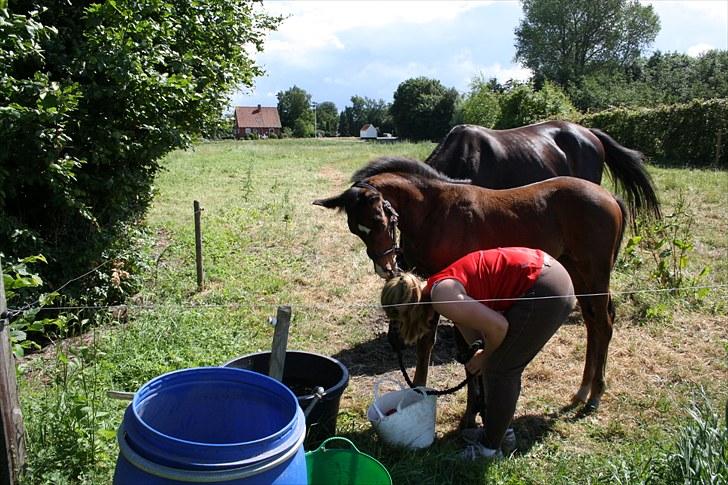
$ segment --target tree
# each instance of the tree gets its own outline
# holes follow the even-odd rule
[[[437,80],[421,77],[406,80],[400,84],[394,94],[394,99],[390,111],[398,136],[413,140],[428,140],[439,141],[448,131],[450,127],[458,94],[454,88],[447,89]]]
[[[277,106],[281,121],[282,127],[287,127],[293,130],[295,137],[297,131],[300,133],[307,130],[301,129],[304,123],[311,123],[310,131],[312,132],[314,123],[313,116],[311,109],[311,95],[304,90],[294,85],[294,86],[286,91],[277,92],[278,105]],[[296,122],[300,119],[299,130],[296,130]]]
[[[513,128],[551,119],[570,119],[576,115],[577,111],[564,91],[553,83],[546,81],[541,89],[536,91],[530,83],[525,83],[517,85],[505,92],[498,95],[500,110],[500,116],[496,124],[496,128],[501,129]]]
[[[339,116],[338,131],[339,136],[352,136],[352,126],[350,122],[350,113],[346,110],[351,109],[347,107],[341,112]]]
[[[327,136],[336,136],[337,132],[338,118],[339,118],[338,111],[335,104],[332,102],[327,101],[318,104],[316,108],[316,119],[317,129],[322,132]]]
[[[694,97],[707,99],[712,98],[728,98],[728,76],[725,75],[728,70],[728,50],[710,50],[698,57],[695,69],[698,81],[694,87]]]
[[[650,5],[643,6],[636,0],[523,0],[524,18],[516,29],[516,59],[532,70],[536,76],[551,80],[564,87],[586,75],[605,67],[619,67],[623,69],[635,63],[642,53],[655,39],[660,27],[659,19]]]
[[[394,126],[390,112],[390,104],[381,99],[377,100],[364,97],[364,103],[365,119],[370,123],[377,127],[381,133],[387,132],[390,133],[394,130]]]
[[[266,32],[276,27],[279,21],[258,12],[253,2],[221,0],[197,2],[142,0],[117,0],[113,2],[14,2],[0,12],[0,211],[0,247],[7,257],[21,257],[41,253],[49,260],[41,276],[53,288],[116,254],[130,253],[124,231],[142,217],[153,196],[152,183],[162,157],[173,149],[188,146],[192,139],[218,120],[228,103],[228,94],[240,85],[251,86],[255,77],[261,74],[247,48],[261,49]]]
[[[377,100],[355,95],[351,97],[352,105],[345,107],[340,116],[339,129],[340,136],[359,136],[361,127],[365,124],[371,124],[377,127],[379,131],[384,132],[384,131],[391,132],[393,128],[393,124],[389,112],[390,105],[383,100]]]
[[[627,70],[601,70],[583,77],[579,82],[570,84],[567,91],[576,106],[583,111],[605,109],[611,106],[653,106],[657,104],[685,103],[695,99],[707,99],[728,97],[728,78],[724,74],[728,68],[728,50],[711,50],[696,58],[676,52],[672,53],[655,52],[648,59],[642,58]]]

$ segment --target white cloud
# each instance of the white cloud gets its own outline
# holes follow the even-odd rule
[[[423,24],[453,20],[466,11],[493,3],[489,1],[430,1],[426,2],[394,1],[385,2],[357,1],[332,2],[327,1],[292,1],[288,2],[269,2],[264,4],[265,9],[269,14],[287,16],[280,26],[277,32],[271,34],[265,45],[265,57],[275,58],[296,66],[304,66],[316,64],[316,52],[328,50],[341,50],[346,47],[341,40],[340,35],[345,32],[360,29],[376,29],[392,25],[415,24]]]
[[[533,74],[531,70],[519,64],[512,64],[506,67],[501,66],[499,63],[497,63],[481,68],[480,71],[481,75],[487,79],[495,77],[500,82],[504,82],[512,79],[521,81],[525,81],[532,77]]]
[[[691,46],[687,49],[687,54],[693,57],[697,57],[706,52],[715,48],[714,46],[709,44],[704,43],[700,43],[695,45]]]
[[[725,24],[728,20],[728,1],[724,0],[700,0],[691,0],[679,2],[681,8],[691,10],[695,13],[700,14],[711,20]]]
[[[689,16],[701,16],[703,21],[725,24],[728,22],[728,0],[722,0],[639,0],[644,5],[651,5],[659,16],[674,14]]]

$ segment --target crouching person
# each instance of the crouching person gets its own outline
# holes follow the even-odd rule
[[[504,438],[513,446],[516,440],[510,425],[521,389],[522,372],[567,318],[575,303],[573,285],[567,272],[559,262],[540,250],[514,247],[476,251],[465,256],[425,281],[410,273],[399,274],[386,282],[381,295],[381,303],[388,317],[399,325],[399,332],[406,343],[412,344],[428,331],[427,324],[435,311],[451,320],[469,344],[480,338],[486,344],[465,365],[470,373],[483,376],[486,390],[486,412],[484,429],[471,434],[472,444],[463,451],[463,458],[500,457]]]

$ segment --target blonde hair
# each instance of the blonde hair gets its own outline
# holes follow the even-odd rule
[[[429,319],[432,310],[430,304],[423,304],[423,290],[426,283],[412,273],[406,272],[393,277],[386,281],[381,293],[381,304],[387,316],[392,320],[399,321],[399,327],[400,335],[407,344],[415,343],[418,339],[430,330]]]

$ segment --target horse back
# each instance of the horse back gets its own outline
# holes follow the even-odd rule
[[[558,176],[569,175],[600,183],[603,169],[604,152],[598,139],[587,129],[574,123],[563,121],[549,121],[507,130],[493,130],[475,125],[458,125],[454,127],[426,160],[427,164],[452,178],[471,179],[474,184],[483,187],[497,189],[516,187]]]
[[[599,185],[573,177],[558,177],[512,189],[495,190],[469,185],[451,185],[442,192],[438,212],[439,218],[430,219],[432,227],[438,228],[430,238],[428,251],[434,272],[473,250],[513,246],[521,246],[542,249],[557,258],[566,257],[579,260],[598,260],[612,266],[622,237],[625,221],[623,207],[611,193]]]

